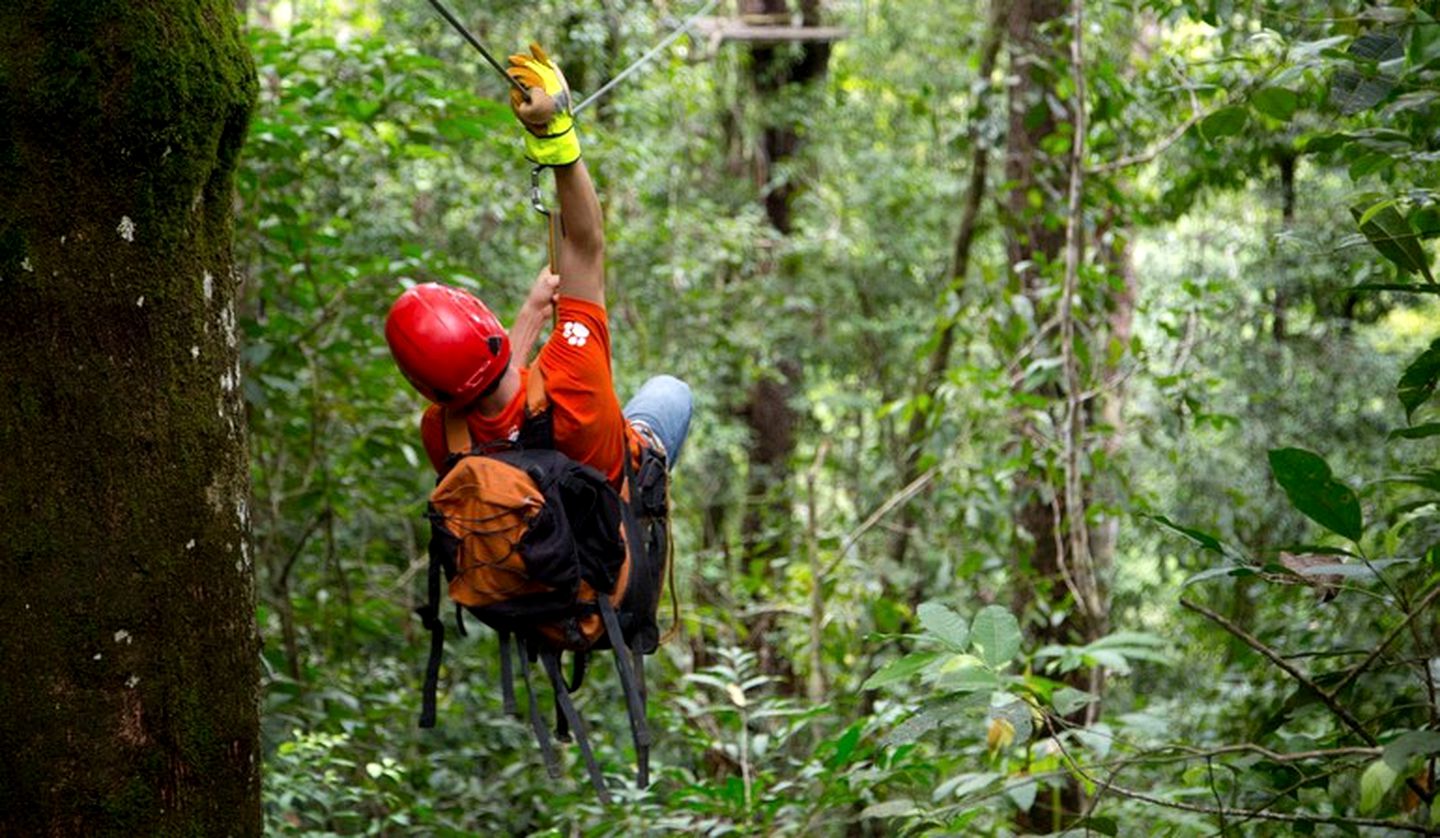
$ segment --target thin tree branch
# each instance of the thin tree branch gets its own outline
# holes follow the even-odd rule
[[[1440,586],[1437,586],[1408,613],[1405,619],[1386,636],[1365,659],[1348,673],[1341,680],[1328,694],[1331,698],[1339,694],[1374,663],[1386,649],[1414,620],[1418,615],[1432,604],[1440,595]]]
[[[1321,689],[1314,681],[1294,667],[1270,647],[1216,612],[1185,599],[1181,599],[1180,604],[1187,609],[1203,615],[1257,651],[1316,695],[1324,703],[1334,716],[1371,746],[1378,746],[1379,742],[1333,695]],[[1435,797],[1434,792],[1426,789],[1413,778],[1406,778],[1406,784],[1416,796],[1428,803]]]
[[[1094,811],[1104,793],[1112,792],[1118,796],[1167,808],[1220,817],[1268,820],[1289,823],[1318,823],[1385,828],[1420,834],[1435,834],[1426,826],[1380,819],[1275,812],[1219,806],[1213,807],[1170,800],[1123,787],[1108,781],[1101,781],[1078,763],[1054,728],[1052,715],[1045,713],[1046,725],[1063,758],[1073,771],[1097,787],[1097,792],[1086,812],[1087,816]]]

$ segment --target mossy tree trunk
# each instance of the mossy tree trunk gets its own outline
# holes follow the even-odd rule
[[[237,289],[231,254],[232,175],[255,94],[254,74],[228,0],[10,0],[0,5],[0,415],[0,772],[0,834],[230,835],[260,833],[256,629],[248,537],[248,482],[234,306]]]

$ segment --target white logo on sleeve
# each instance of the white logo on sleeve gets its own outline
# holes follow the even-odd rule
[[[579,347],[583,347],[587,342],[590,335],[590,330],[584,325],[575,321],[570,321],[563,324],[562,333],[567,343],[572,346]]]

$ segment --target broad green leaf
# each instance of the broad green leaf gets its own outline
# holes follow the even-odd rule
[[[989,605],[975,617],[971,627],[971,642],[977,647],[986,663],[998,669],[1012,661],[1020,651],[1021,637],[1019,625],[1015,617],[1003,607],[996,605]]]
[[[1419,236],[1392,203],[1380,202],[1378,211],[1371,212],[1375,206],[1352,206],[1350,210],[1362,233],[1381,255],[1394,264],[1405,274],[1420,273],[1430,284],[1436,282],[1429,266],[1429,257],[1419,240]]]
[[[1164,649],[1168,644],[1166,640],[1156,635],[1143,632],[1127,631],[1119,631],[1102,637],[1088,644],[1088,648],[1141,648]]]
[[[987,788],[1003,779],[1003,774],[989,772],[980,773],[964,773],[951,778],[940,784],[933,794],[933,799],[938,802],[951,797],[964,797]]]
[[[1251,100],[1251,104],[1258,112],[1282,122],[1288,122],[1294,115],[1298,106],[1298,98],[1296,94],[1284,88],[1274,87],[1267,87],[1256,92]]]
[[[989,692],[1001,688],[999,677],[994,671],[983,667],[973,666],[945,672],[936,680],[936,685],[939,689],[951,692]]]
[[[1330,530],[1354,541],[1359,541],[1363,531],[1363,521],[1359,500],[1350,488],[1334,478],[1328,464],[1317,454],[1296,448],[1270,450],[1269,459],[1272,472],[1294,507],[1303,514]]]
[[[1038,781],[1032,778],[1026,778],[1006,786],[1005,791],[1006,796],[1015,804],[1020,811],[1028,812],[1032,807],[1036,798],[1038,789]]]
[[[854,751],[861,737],[860,724],[852,724],[835,743],[835,753],[826,763],[827,767],[833,770],[846,764]]]
[[[1358,809],[1363,813],[1369,813],[1376,810],[1399,776],[1397,772],[1382,759],[1370,764],[1361,776],[1361,797]]]
[[[1200,123],[1200,130],[1205,137],[1212,141],[1220,138],[1237,134],[1244,128],[1248,120],[1248,114],[1244,107],[1236,106],[1228,106],[1220,109],[1206,116]]]
[[[1075,825],[1085,830],[1114,838],[1119,835],[1118,822],[1116,818],[1108,816],[1092,816]]]
[[[906,681],[939,659],[942,655],[938,652],[927,651],[912,653],[891,662],[875,673],[862,685],[862,689],[874,689]]]
[[[1429,348],[1413,361],[1407,368],[1401,378],[1397,390],[1397,396],[1405,409],[1407,421],[1412,417],[1416,410],[1433,396],[1440,381],[1440,339],[1436,339]]]
[[[1063,716],[1068,716],[1085,706],[1097,700],[1096,695],[1066,686],[1057,691],[1052,698],[1052,703],[1056,711]]]
[[[870,805],[861,812],[859,818],[864,819],[876,819],[904,817],[919,813],[920,809],[913,800],[906,798],[897,798]]]
[[[1116,651],[1100,649],[1088,651],[1084,654],[1096,664],[1111,670],[1121,675],[1128,675],[1131,670],[1127,657]]]
[[[1440,435],[1440,422],[1432,422],[1413,427],[1394,430],[1388,435],[1388,439],[1393,440],[1406,439],[1411,440],[1428,438]]]
[[[1406,772],[1411,760],[1417,757],[1428,757],[1440,753],[1440,732],[1432,731],[1409,731],[1389,743],[1385,746],[1382,758],[1384,762],[1398,774]]]
[[[955,651],[964,651],[968,641],[968,628],[963,618],[945,605],[933,602],[926,602],[919,606],[917,613],[921,626],[930,634]]]
[[[1182,587],[1188,587],[1189,585],[1215,578],[1222,577],[1240,578],[1256,575],[1256,570],[1242,565],[1232,565],[1207,569],[1188,578],[1182,583]]]
[[[1433,236],[1440,235],[1440,208],[1433,204],[1417,207],[1413,210],[1409,218],[1412,228],[1423,236]],[[1440,99],[1440,92],[1436,92],[1436,97]]]
[[[1395,208],[1399,199],[1392,198],[1388,198],[1375,203],[1364,211],[1357,220],[1360,225],[1365,225],[1371,222],[1379,213],[1388,208]]]
[[[1220,541],[1214,536],[1203,531],[1179,525],[1162,515],[1148,516],[1156,522],[1189,538],[1204,548],[1218,554],[1224,555],[1225,551]]]
[[[1408,62],[1412,71],[1422,69],[1435,62],[1440,60],[1440,26],[1435,19],[1421,10],[1415,9],[1414,25],[1410,27],[1411,37],[1407,54]]]

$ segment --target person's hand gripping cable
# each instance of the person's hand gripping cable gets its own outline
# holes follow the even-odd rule
[[[553,167],[571,165],[581,158],[580,144],[572,113],[572,97],[563,73],[538,44],[531,43],[530,54],[510,55],[508,74],[531,93],[528,103],[517,89],[511,91],[511,105],[516,115],[528,132],[525,139],[527,157],[537,165]]]

